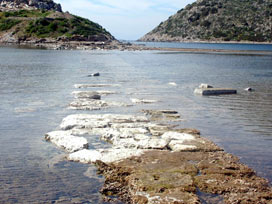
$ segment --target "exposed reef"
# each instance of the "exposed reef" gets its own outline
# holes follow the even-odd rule
[[[44,138],[67,152],[66,160],[96,165],[99,173],[105,177],[105,183],[100,192],[104,195],[105,201],[112,202],[121,201],[125,203],[142,204],[199,204],[204,203],[215,204],[241,204],[272,203],[272,189],[266,180],[257,176],[255,172],[245,165],[240,163],[238,158],[225,152],[222,148],[200,135],[199,130],[188,128],[180,128],[178,124],[182,122],[182,116],[175,110],[145,109],[140,112],[131,114],[77,114],[69,115],[62,120],[58,131],[47,133]],[[92,110],[87,106],[101,108],[95,103],[102,103],[101,96],[105,97],[110,94],[119,94],[113,91],[90,91],[85,88],[119,87],[119,84],[77,84],[74,88],[81,88],[85,90],[73,92],[77,109],[84,110]],[[160,101],[150,101],[146,99],[138,99],[134,101],[136,106],[146,102],[147,106]],[[90,138],[98,138],[107,145],[101,145],[97,148]],[[209,85],[202,85],[205,89]],[[114,108],[110,104],[108,108]]]

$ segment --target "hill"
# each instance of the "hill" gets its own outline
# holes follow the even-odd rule
[[[67,13],[69,12],[63,13],[60,5],[55,3],[51,0],[0,0],[0,42],[5,43],[24,43],[51,42],[51,43],[55,42],[82,41],[109,41],[114,40],[114,37],[100,25],[89,20]]]
[[[191,4],[187,5],[184,9],[179,10],[176,14],[170,17],[159,25],[153,30],[141,38],[140,41],[242,41],[265,42],[272,42],[272,0],[199,0]]]

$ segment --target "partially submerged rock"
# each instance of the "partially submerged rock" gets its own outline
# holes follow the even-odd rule
[[[100,76],[100,73],[98,72],[96,73],[94,73],[87,76],[89,77],[96,77]]]
[[[63,119],[63,120],[60,126],[62,130],[66,130],[74,128],[80,128],[78,129],[89,128],[103,128],[108,127],[113,123],[124,123],[145,122],[149,122],[149,120],[147,117],[143,116],[126,115],[112,114],[90,115],[92,114],[73,114],[75,115],[70,115]]]
[[[82,98],[77,100],[69,104],[69,108],[71,109],[78,110],[99,110],[103,108],[118,107],[125,107],[130,105],[121,102],[117,102],[101,100],[91,99],[86,99]]]
[[[84,163],[94,163],[98,161],[103,161],[101,162],[107,163],[116,162],[134,156],[139,156],[145,152],[144,150],[130,149],[101,149],[99,150],[82,150],[68,155],[68,160],[73,161]]]
[[[92,91],[76,91],[72,92],[72,93],[76,99],[92,99],[99,100],[101,99],[101,95],[98,94],[98,92]]]
[[[169,82],[168,85],[175,86],[176,86],[178,85],[174,82]]]
[[[255,90],[254,89],[250,87],[247,88],[243,90],[248,91],[250,92]]]
[[[151,120],[179,120],[180,118],[180,116],[178,112],[174,110],[142,110],[146,115],[151,116]]]
[[[237,94],[237,90],[229,88],[198,88],[193,92],[196,94],[209,96],[207,95],[216,95],[231,94]]]
[[[202,89],[215,88],[211,85],[202,83],[199,87],[201,89]]]
[[[88,148],[88,143],[86,139],[82,137],[77,137],[70,134],[69,132],[65,131],[54,131],[46,134],[45,137],[46,140],[51,142],[59,147],[64,149],[68,152],[73,152],[84,149]]]

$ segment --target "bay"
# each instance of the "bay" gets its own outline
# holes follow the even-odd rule
[[[103,177],[97,175],[95,166],[69,162],[65,160],[66,153],[44,140],[44,134],[57,129],[62,119],[68,115],[76,113],[88,113],[92,114],[101,113],[140,114],[142,109],[173,109],[179,111],[183,119],[179,125],[183,127],[198,128],[203,136],[209,138],[227,151],[239,157],[241,161],[256,170],[258,174],[272,181],[272,108],[272,55],[243,55],[207,53],[196,54],[192,53],[153,51],[65,51],[22,49],[3,47],[0,50],[0,188],[0,203],[77,203],[104,203],[99,191],[103,184]],[[130,98],[158,99],[158,103],[115,108],[89,112],[68,110],[67,106],[73,99],[72,92],[76,90],[73,85],[81,83],[119,84],[119,87],[96,88],[91,90],[106,90],[117,91],[116,95],[107,96],[103,99],[130,103]],[[194,95],[193,90],[201,83],[208,83],[214,86],[235,88],[239,91],[237,95],[203,97]],[[100,72],[101,77],[86,77],[94,72]],[[252,93],[243,90],[247,87],[251,87],[256,90]],[[89,142],[98,143],[98,138],[94,138]],[[178,86],[168,85],[174,81]]]

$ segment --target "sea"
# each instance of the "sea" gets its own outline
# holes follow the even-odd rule
[[[114,51],[100,50],[94,51],[29,49],[22,47],[0,47],[0,203],[105,203],[99,191],[103,185],[104,177],[98,174],[94,165],[71,162],[66,160],[67,153],[45,140],[44,136],[47,132],[58,130],[62,119],[71,114],[83,113],[96,114],[112,113],[141,115],[143,109],[166,109],[177,110],[180,114],[182,119],[178,125],[185,128],[195,128],[200,130],[202,136],[211,140],[228,152],[237,156],[244,163],[255,170],[259,176],[266,178],[272,184],[272,45],[214,44],[191,43],[192,48],[218,49],[243,50],[251,50],[251,53],[206,53],[151,51]],[[112,108],[94,111],[78,111],[68,109],[68,104],[73,101],[72,91],[78,91],[73,85],[82,83],[95,84],[119,84],[119,86],[99,88],[92,88],[88,90],[105,90],[116,91],[116,94],[103,97],[104,100],[131,103],[130,98],[153,99],[159,102],[152,104],[139,104],[127,107]],[[203,82],[217,87],[237,88],[238,94],[234,95],[208,96],[195,95],[193,90]],[[101,143],[101,148],[107,146],[94,137],[89,143]],[[181,47],[190,45],[185,43],[171,43],[172,46]],[[159,43],[152,46],[165,47],[171,47],[165,43]],[[91,74],[97,72],[101,73],[99,77],[87,77]],[[252,87],[255,91],[250,92],[243,90],[248,87]]]

